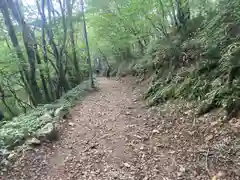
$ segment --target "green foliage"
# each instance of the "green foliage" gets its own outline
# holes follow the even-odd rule
[[[63,117],[56,117],[55,112],[58,108],[62,108],[62,110],[68,110],[75,104],[76,100],[79,100],[85,96],[87,92],[91,90],[89,87],[89,82],[85,81],[79,85],[68,92],[62,97],[53,104],[48,104],[41,106],[29,111],[27,115],[23,114],[17,117],[10,121],[6,122],[0,126],[0,149],[7,148],[14,148],[15,146],[23,144],[28,137],[34,136],[38,129],[39,129],[48,123],[57,123],[59,118]],[[45,117],[47,113],[51,118]]]
[[[192,23],[195,28],[191,28],[190,34],[192,34],[188,39],[179,41],[181,45],[180,46],[172,44],[170,46],[163,49],[160,43],[155,46],[151,46],[152,51],[147,51],[151,54],[155,48],[157,52],[154,57],[156,62],[161,64],[158,69],[154,79],[152,87],[148,91],[144,98],[148,99],[149,105],[155,105],[159,103],[162,103],[170,99],[183,98],[183,99],[200,101],[199,110],[198,114],[201,115],[210,111],[215,108],[221,107],[225,108],[227,117],[228,118],[238,111],[239,107],[239,89],[240,85],[239,78],[240,74],[238,73],[240,67],[239,60],[240,54],[239,41],[240,35],[239,30],[240,26],[240,1],[227,1],[223,0],[216,4],[216,8],[209,10],[209,14],[205,15],[204,16],[203,24],[200,23],[198,28]],[[175,71],[172,66],[168,66],[168,63],[173,59],[176,64],[178,65]],[[172,73],[170,81],[167,74],[161,73],[167,69]],[[177,47],[178,47],[177,51],[171,51]]]
[[[67,91],[77,85],[88,77],[89,72],[89,67],[87,63],[87,55],[85,41],[82,31],[83,25],[82,13],[79,12],[79,8],[74,7],[75,0],[62,0],[58,1],[46,0],[42,0],[31,3],[31,7],[24,2],[15,3],[10,0],[0,6],[0,24],[1,28],[0,33],[0,87],[1,90],[0,95],[6,97],[1,99],[0,106],[5,116],[5,120],[10,120],[21,113],[25,113],[32,108],[40,104],[49,103],[54,101]],[[48,9],[55,9],[55,12],[51,11],[51,17],[48,13]],[[86,13],[93,12],[88,9]],[[63,9],[59,8],[61,3]],[[59,7],[50,7],[51,5]]]
[[[194,0],[172,1],[158,0],[144,1],[138,0],[121,2],[112,0],[105,1],[102,4],[94,0],[89,2],[95,9],[95,13],[89,14],[91,30],[95,33],[91,43],[101,48],[114,66],[118,70],[119,74],[129,72],[143,80],[147,73],[152,73],[153,79],[152,84],[145,96],[150,105],[155,105],[166,101],[172,99],[180,98],[190,100],[195,100],[200,101],[199,114],[205,113],[217,107],[224,107],[229,115],[237,106],[239,97],[238,92],[239,85],[240,67],[239,61],[240,53],[240,20],[240,2],[236,0],[231,1],[225,0],[213,1],[209,0],[201,1]],[[126,50],[129,53],[125,55]]]

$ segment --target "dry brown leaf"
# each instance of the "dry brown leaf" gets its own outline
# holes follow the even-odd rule
[[[205,142],[209,142],[210,141],[215,137],[211,134],[205,137]]]

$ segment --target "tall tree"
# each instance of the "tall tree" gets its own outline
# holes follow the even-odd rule
[[[75,0],[68,0],[66,1],[67,5],[67,13],[68,17],[69,33],[70,38],[72,53],[73,57],[73,61],[75,70],[75,76],[77,77],[78,83],[81,81],[81,77],[79,68],[79,64],[77,59],[76,46],[74,36],[73,19],[72,13],[74,2],[75,4]]]
[[[85,39],[87,51],[88,56],[87,60],[89,67],[89,76],[91,87],[94,87],[93,73],[92,71],[91,58],[90,54],[89,45],[87,31],[86,24],[84,8],[84,4],[83,0],[80,0],[81,5],[81,9],[83,21],[83,26]]]

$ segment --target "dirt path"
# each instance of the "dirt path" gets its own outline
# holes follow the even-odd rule
[[[148,154],[140,152],[152,145],[147,143],[150,136],[149,130],[144,131],[144,122],[147,118],[146,110],[138,99],[138,92],[134,91],[132,87],[126,86],[114,80],[99,79],[100,91],[92,94],[85,98],[83,102],[75,107],[71,113],[71,119],[69,119],[67,128],[61,136],[61,140],[51,145],[44,146],[26,153],[15,165],[6,179],[39,180],[78,180],[91,179],[95,180],[126,179],[160,179],[154,164],[148,163]]]
[[[213,149],[220,143],[221,147],[225,142],[227,147],[232,147],[234,137],[229,130],[226,132],[230,135],[223,134],[223,125],[219,131],[218,135],[218,123],[216,123],[217,116],[197,119],[190,115],[194,113],[189,109],[188,104],[184,104],[184,108],[174,105],[166,104],[162,111],[147,110],[139,99],[140,96],[139,87],[135,88],[129,82],[125,83],[121,83],[114,80],[108,80],[103,78],[99,79],[100,91],[92,93],[73,109],[72,108],[71,117],[64,124],[60,140],[52,144],[46,144],[38,148],[25,152],[8,173],[0,178],[0,180],[115,180],[159,180],[192,179],[196,180],[209,179],[221,179],[220,175],[226,179],[239,179],[238,172],[238,153],[232,158],[237,162],[229,164],[223,157],[220,150]],[[208,144],[214,141],[214,137],[218,138],[215,144]],[[223,167],[231,165],[232,170],[228,172],[229,167]],[[226,156],[226,160],[230,158]]]

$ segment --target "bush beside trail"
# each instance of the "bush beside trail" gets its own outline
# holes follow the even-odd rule
[[[39,106],[26,114],[27,115],[23,114],[17,117],[13,118],[13,120],[5,122],[5,124],[2,124],[0,128],[0,146],[2,150],[6,149],[11,150],[15,147],[23,144],[29,139],[33,137],[41,139],[47,138],[49,140],[53,140],[53,139],[46,137],[54,131],[56,125],[59,121],[62,118],[67,114],[69,110],[76,102],[78,100],[84,97],[87,93],[93,89],[89,87],[89,83],[90,82],[86,81],[69,91],[62,97],[53,104],[48,104],[41,106]]]
[[[148,91],[145,95],[145,98],[148,102],[149,106],[157,105],[171,99],[183,99],[191,101],[198,101],[199,107],[197,115],[202,115],[209,112],[214,109],[221,107],[225,109],[226,113],[224,119],[228,120],[238,115],[240,104],[240,85],[239,76],[240,38],[239,30],[240,1],[233,1],[230,3],[226,1],[221,1],[217,10],[204,17],[197,17],[189,21],[188,31],[191,35],[185,39],[180,33],[170,36],[170,39],[160,39],[153,41],[149,45],[145,56],[133,66],[133,70],[134,74],[140,77],[149,72],[152,72],[152,83]],[[234,15],[229,11],[235,11]]]

